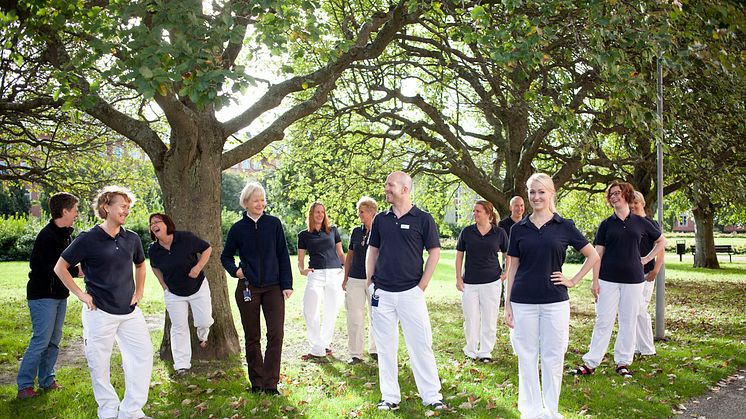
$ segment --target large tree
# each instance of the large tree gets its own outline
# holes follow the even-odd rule
[[[409,139],[418,140],[422,146],[413,149],[419,168],[430,173],[453,173],[502,212],[506,211],[512,195],[525,195],[525,181],[535,169],[551,172],[558,187],[573,184],[595,189],[621,174],[650,183],[650,174],[634,173],[634,167],[643,165],[652,152],[652,136],[626,137],[627,131],[653,122],[654,90],[652,65],[656,44],[650,40],[665,39],[666,10],[658,9],[655,3],[633,5],[622,2],[553,0],[517,2],[445,1],[420,16],[416,24],[397,35],[395,46],[373,63],[355,64],[356,73],[345,79],[348,89],[335,91],[335,99],[329,103],[333,115],[354,113],[371,124],[370,136],[396,141],[405,140],[404,147],[412,149]],[[636,65],[643,57],[649,62],[643,67]],[[625,143],[634,142],[632,153]]]
[[[49,84],[39,90],[51,106],[60,101],[68,108],[83,111],[144,150],[152,162],[162,190],[165,210],[172,215],[179,228],[190,230],[209,241],[217,255],[223,250],[220,223],[220,171],[252,156],[283,136],[285,129],[323,106],[340,76],[353,64],[378,57],[403,26],[416,19],[420,11],[403,0],[392,4],[366,0],[345,11],[344,19],[328,19],[338,6],[333,2],[313,0],[219,1],[212,2],[151,0],[130,2],[53,0],[44,2],[2,0],[0,6],[3,33],[34,46],[40,54],[20,57],[33,61],[51,75]],[[213,310],[215,321],[207,350],[195,349],[196,356],[221,358],[239,352],[238,339],[231,314],[228,288],[218,258],[213,258],[205,270],[213,292]],[[215,112],[241,97],[253,101],[228,120],[220,121]],[[246,65],[281,68],[287,79],[274,83],[263,81],[267,70],[249,75]],[[314,68],[296,75],[291,66],[281,65],[288,55],[300,60],[307,53]],[[32,92],[9,99],[18,104],[31,103],[39,97]],[[234,138],[233,147],[226,150],[227,139]],[[250,126],[252,136],[239,134]]]

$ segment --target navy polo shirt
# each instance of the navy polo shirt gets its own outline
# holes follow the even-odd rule
[[[599,278],[608,282],[633,284],[644,282],[643,268],[640,262],[641,255],[640,248],[643,237],[647,235],[649,239],[654,242],[660,237],[661,231],[643,217],[630,213],[625,220],[620,219],[615,213],[600,223],[594,241],[594,245],[604,246],[605,248],[601,261]]]
[[[117,235],[112,238],[101,226],[97,225],[82,233],[62,252],[61,257],[70,265],[81,263],[85,276],[86,292],[92,296],[95,307],[111,314],[128,314],[134,311],[135,306],[130,304],[135,291],[135,285],[133,273],[133,264],[140,264],[144,262],[145,258],[141,240],[137,234],[122,227]]]
[[[509,237],[510,235],[511,229],[514,224],[516,224],[516,222],[512,219],[510,215],[499,221],[498,226],[502,228],[507,234]]]
[[[565,260],[567,247],[572,246],[578,251],[588,244],[587,240],[570,219],[565,219],[556,213],[547,223],[540,227],[535,226],[527,216],[513,226],[509,240],[508,255],[519,258],[519,265],[512,286],[510,302],[533,304],[544,304],[565,301],[570,299],[565,285],[555,285],[551,280],[552,272],[562,271],[562,266]]]
[[[640,248],[640,255],[643,256],[647,255],[654,247],[654,241],[647,234],[642,237]],[[654,269],[656,263],[655,259],[647,263],[649,264],[644,265],[644,273],[646,274]],[[660,228],[656,221],[648,217],[644,217],[647,221],[651,223],[656,229],[660,231]]]
[[[158,269],[162,272],[164,281],[172,294],[185,297],[195,294],[200,288],[205,277],[201,270],[197,278],[189,278],[189,273],[198,261],[198,254],[202,253],[209,248],[210,244],[188,231],[174,231],[173,239],[170,250],[166,250],[157,240],[149,247],[149,256],[151,266]]]
[[[504,230],[496,225],[492,225],[490,230],[484,235],[481,234],[476,224],[464,228],[460,234],[456,246],[456,251],[466,252],[465,269],[463,275],[463,282],[469,284],[482,284],[494,282],[498,280],[502,271],[498,256],[500,252],[506,253],[508,244],[508,237]]]
[[[399,292],[411,289],[419,284],[423,273],[423,250],[428,250],[440,247],[438,230],[432,215],[414,206],[399,219],[391,209],[377,215],[374,219],[370,234],[369,245],[379,249],[379,255],[376,263],[373,281],[376,287],[391,292]]]
[[[336,227],[331,227],[330,232],[320,231],[310,232],[306,230],[301,231],[298,235],[298,249],[305,249],[309,257],[309,268],[318,269],[328,269],[341,268],[342,264],[336,251],[336,243],[341,243],[341,237]]]
[[[364,225],[353,229],[350,239],[348,249],[353,252],[353,256],[351,266],[350,265],[349,277],[361,279],[367,278],[366,273],[366,267],[365,265],[368,242],[367,244],[369,233]]]

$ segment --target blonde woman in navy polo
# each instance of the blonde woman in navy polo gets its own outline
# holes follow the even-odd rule
[[[563,219],[556,211],[554,201],[556,193],[552,179],[547,174],[537,173],[528,178],[529,202],[534,212],[513,226],[510,234],[508,251],[507,300],[505,307],[505,322],[511,329],[511,342],[518,358],[519,374],[519,394],[518,407],[522,418],[561,418],[558,409],[562,380],[564,358],[569,340],[570,303],[567,288],[576,286],[599,260],[599,256],[571,220]],[[581,268],[571,279],[563,275],[562,268],[568,246],[572,246],[587,258]],[[541,384],[539,378],[539,357],[541,357]]]
[[[464,315],[464,329],[466,344],[462,350],[467,357],[487,363],[492,361],[491,354],[495,344],[502,281],[503,277],[498,254],[503,252],[503,259],[507,251],[508,237],[505,231],[497,225],[497,216],[491,203],[480,199],[474,206],[473,213],[475,224],[465,227],[460,233],[456,247],[455,269],[457,289],[462,292],[462,307]],[[462,273],[464,254],[466,254],[465,272]]]
[[[307,282],[303,298],[303,312],[306,323],[309,353],[303,356],[303,361],[332,355],[331,343],[333,338],[336,319],[344,301],[344,291],[342,287],[343,277],[343,267],[345,256],[342,249],[341,238],[337,228],[332,226],[323,204],[319,202],[313,202],[309,209],[307,221],[307,230],[301,231],[298,235],[298,268],[301,274],[307,276]],[[307,252],[309,256],[309,269],[305,268],[305,256]],[[323,320],[321,319],[322,301],[323,303]]]
[[[583,357],[584,364],[574,370],[577,375],[591,375],[600,364],[607,350],[614,324],[618,316],[618,331],[614,351],[614,359],[616,366],[616,372],[626,378],[632,376],[629,367],[633,360],[636,341],[637,316],[642,298],[645,280],[643,266],[652,260],[665,247],[665,239],[658,228],[644,218],[631,213],[629,203],[634,202],[634,190],[630,184],[625,182],[613,182],[606,190],[606,200],[614,209],[614,214],[601,222],[594,241],[597,251],[601,258],[601,263],[593,270],[593,281],[591,291],[596,299],[596,318],[589,350]],[[640,255],[640,243],[646,235],[655,242],[652,250],[645,256]]]

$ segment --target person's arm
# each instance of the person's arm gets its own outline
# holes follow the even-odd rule
[[[510,267],[509,262],[510,260],[507,255],[507,252],[502,252],[502,257],[505,262],[505,267],[501,274],[500,279],[501,281],[505,281],[507,277],[507,273]]]
[[[139,264],[135,264],[135,292],[132,297],[130,305],[135,305],[142,299],[144,292],[144,286],[146,275],[146,267],[144,261]]]
[[[518,267],[520,263],[520,259],[518,257],[508,256],[508,260],[506,264],[508,268],[506,289],[504,311],[504,320],[507,326],[512,329],[514,326],[514,322],[511,303],[510,302],[512,287]]]
[[[340,261],[340,265],[344,265],[345,261],[345,255],[342,247],[342,243],[341,242],[337,242],[335,246],[335,249]]]
[[[656,278],[662,267],[664,263],[665,252],[665,248],[660,251],[660,252],[656,257],[656,262],[654,266],[653,270],[652,270],[646,274],[645,280],[649,282],[653,282]]]
[[[593,274],[592,278],[591,292],[595,300],[597,300],[600,293],[600,284],[599,280],[601,263],[605,250],[605,246],[599,245],[595,245],[595,249],[599,257],[598,261],[593,267]]]
[[[431,279],[436,267],[439,260],[441,250],[440,247],[435,247],[428,250],[428,257],[425,265],[424,272],[418,285],[424,292],[427,287]]]
[[[236,251],[238,248],[238,243],[236,229],[236,225],[234,224],[229,231],[227,235],[225,245],[220,257],[221,263],[226,271],[233,277],[243,279],[244,275],[240,268],[236,266],[234,258]]]
[[[168,289],[167,284],[166,284],[162,273],[161,270],[151,265],[151,269],[158,280],[160,284],[164,291],[168,291]]]
[[[464,285],[462,273],[462,269],[464,252],[457,250],[455,258],[456,285],[457,290],[464,292]]]
[[[72,293],[91,310],[95,310],[96,308],[91,295],[83,291],[75,282],[72,276],[68,270],[70,266],[70,264],[60,256],[54,268],[55,273],[68,290]]]
[[[298,268],[301,275],[307,276],[309,272],[313,272],[314,270],[313,268],[305,269],[305,264],[304,260],[306,251],[304,250],[306,249],[300,249],[299,247],[297,256],[298,260]]]
[[[278,260],[280,279],[280,285],[283,295],[286,300],[293,294],[293,279],[289,253],[286,239],[284,229],[279,219],[275,234],[276,254]]]
[[[201,253],[200,257],[195,266],[191,269],[189,273],[189,277],[194,279],[198,277],[200,272],[202,271],[209,260],[212,250],[211,246],[205,250]]]
[[[344,276],[342,285],[342,289],[346,291],[346,286],[348,282],[349,278],[349,273],[351,269],[352,259],[353,261],[354,250],[350,246],[347,253],[343,264],[344,272]]]
[[[658,254],[665,251],[666,239],[662,234],[654,241],[654,246],[649,253],[645,256],[641,258],[641,262],[643,266],[654,259]]]
[[[379,255],[379,249],[371,244],[367,249],[366,258],[366,262],[365,264],[366,268],[367,286],[369,287],[373,282],[373,275],[374,277],[376,263]]]
[[[562,272],[553,272],[551,276],[552,282],[556,285],[563,285],[569,288],[573,287],[579,283],[591,269],[594,269],[600,258],[597,252],[590,243],[579,250],[586,258],[580,270],[571,278],[565,277]]]

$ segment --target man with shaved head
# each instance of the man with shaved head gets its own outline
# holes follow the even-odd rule
[[[513,225],[521,220],[523,216],[525,209],[525,204],[523,198],[520,196],[513,196],[509,202],[509,208],[511,212],[510,214],[501,220],[498,224],[498,226],[504,229],[508,235],[510,235],[510,231]]]
[[[382,399],[377,406],[379,410],[398,410],[401,397],[398,378],[398,323],[401,323],[418,391],[423,403],[433,410],[441,410],[445,408],[440,391],[440,383],[432,347],[432,333],[424,293],[433,274],[440,255],[440,245],[437,227],[432,216],[413,205],[411,201],[412,179],[405,173],[396,171],[387,176],[384,188],[387,201],[391,204],[391,208],[377,215],[372,224],[366,261],[366,271],[369,287],[372,287],[372,320],[373,336],[378,348],[379,378]],[[428,257],[423,270],[423,250],[427,250]]]

